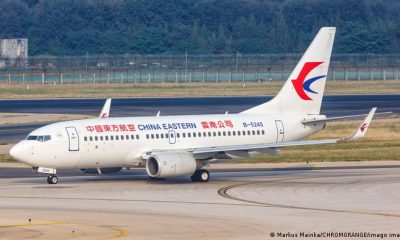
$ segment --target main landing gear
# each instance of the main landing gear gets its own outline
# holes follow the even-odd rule
[[[47,179],[48,184],[56,184],[58,183],[58,179],[57,175],[52,174],[48,176]]]
[[[191,175],[191,180],[194,182],[208,182],[210,177],[210,174],[208,170],[204,169],[199,169],[201,170],[196,170],[192,176]]]

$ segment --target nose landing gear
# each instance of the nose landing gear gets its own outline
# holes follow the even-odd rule
[[[37,168],[33,168],[33,170],[38,172],[40,173],[49,174],[47,178],[47,183],[50,184],[57,184],[58,182],[58,178],[56,174],[56,169],[52,168],[39,167]]]
[[[48,184],[56,184],[58,183],[58,179],[57,175],[52,175],[54,174],[50,175],[47,177],[47,180]]]

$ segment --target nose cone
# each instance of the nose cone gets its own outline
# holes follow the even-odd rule
[[[9,154],[10,156],[18,161],[25,163],[30,165],[28,157],[29,157],[29,146],[22,142],[18,143],[10,149]]]

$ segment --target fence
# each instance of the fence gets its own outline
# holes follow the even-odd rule
[[[298,54],[283,54],[279,55],[273,54],[245,55],[238,54],[230,55],[188,55],[132,55],[64,57],[32,57],[28,59],[0,59],[0,83],[7,84],[85,84],[118,83],[193,82],[250,82],[280,80],[286,80],[300,57]],[[363,80],[398,80],[400,68],[400,55],[346,54],[338,54],[332,56],[328,79],[338,81]]]

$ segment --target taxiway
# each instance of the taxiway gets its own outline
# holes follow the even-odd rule
[[[84,176],[64,177],[59,185],[47,185],[42,178],[0,178],[0,239],[55,239],[143,239],[270,239],[271,234],[283,233],[342,232],[398,233],[400,228],[400,167],[388,166],[384,168],[347,168],[311,170],[274,170],[262,169],[255,171],[234,169],[222,171],[212,171],[212,180],[208,183],[193,183],[184,178],[168,180],[150,181],[142,170],[127,175],[109,176]]]

